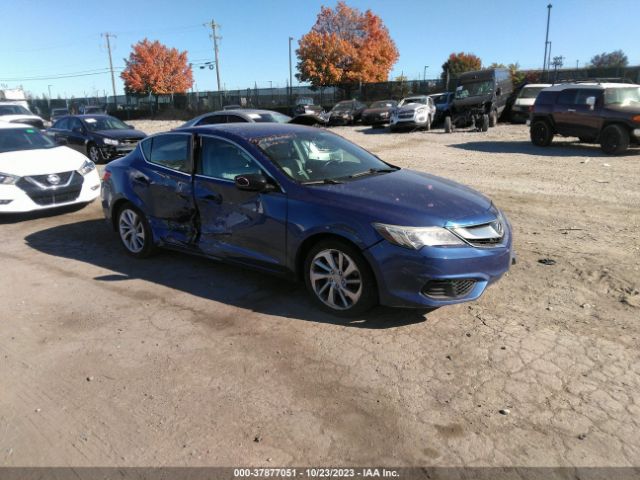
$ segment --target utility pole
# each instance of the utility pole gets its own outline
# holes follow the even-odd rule
[[[293,93],[292,74],[292,42],[294,38],[290,36],[288,37],[289,43],[289,104],[293,103],[292,102]]]
[[[114,103],[117,109],[117,102],[115,82],[114,69],[113,70],[112,55],[110,41],[111,38],[117,38],[117,36],[113,34],[107,32],[100,35],[106,38],[106,42],[108,53],[109,61],[109,65],[111,76],[112,87],[114,100]]]
[[[424,66],[423,71],[423,81],[426,81],[426,70],[427,70],[429,66]]]
[[[214,51],[214,58],[216,74],[217,86],[218,92],[221,92],[220,70],[219,67],[219,53],[218,42],[222,37],[218,36],[217,31],[220,25],[216,23],[213,18],[209,23],[204,25],[211,28],[212,32],[210,35],[213,41]]]
[[[48,85],[49,100],[48,103],[49,111],[51,108],[51,86],[53,85]]]
[[[547,62],[547,48],[549,44],[549,39],[548,41],[549,33],[550,17],[552,6],[550,2],[547,7],[548,9],[548,14],[546,31],[545,46],[545,50],[543,66],[543,71],[545,71],[548,65]]]

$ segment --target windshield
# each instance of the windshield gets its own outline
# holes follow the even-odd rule
[[[17,114],[24,115],[33,115],[27,109],[19,105],[0,105],[0,115],[13,115]]]
[[[402,100],[399,104],[399,106],[407,105],[408,104],[413,103],[426,104],[427,102],[426,97],[410,97]]]
[[[385,163],[370,153],[356,145],[336,135],[323,131],[304,131],[262,138],[255,141],[257,145],[287,176],[301,183],[315,182],[322,183],[335,183],[347,180],[353,175],[360,176],[377,174],[377,170],[388,171],[395,168]]]
[[[275,112],[271,112],[269,113],[249,113],[248,115],[254,122],[263,123],[287,123],[292,119],[289,116]]]
[[[604,97],[606,105],[618,105],[625,106],[640,103],[640,87],[634,86],[636,87],[610,88],[606,89]]]
[[[8,129],[0,129],[0,153],[15,151],[52,148],[57,146],[51,139],[36,129],[26,128]]]
[[[346,102],[344,103],[339,103],[334,106],[332,110],[335,111],[348,111],[352,110],[353,106],[353,102]]]
[[[89,130],[93,131],[110,130],[127,129],[131,128],[115,117],[102,116],[100,117],[92,117],[84,118],[84,121],[89,129]]]
[[[521,91],[518,97],[518,98],[527,99],[531,99],[531,98],[535,99],[540,91],[547,87],[524,87]]]
[[[393,108],[396,104],[396,102],[392,101],[379,101],[372,103],[372,104],[370,108]]]
[[[456,89],[455,96],[456,99],[463,99],[469,97],[491,94],[493,89],[493,80],[487,80],[485,81],[480,81],[462,84]]]

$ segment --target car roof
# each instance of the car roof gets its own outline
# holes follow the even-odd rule
[[[628,83],[610,83],[586,82],[584,83],[569,83],[557,84],[549,87],[544,90],[549,91],[560,91],[571,88],[574,89],[586,89],[584,88],[592,89],[597,88],[604,89],[619,88],[640,87],[640,85]]]
[[[530,83],[532,84],[527,84],[522,87],[523,89],[526,88],[545,88],[550,87],[553,85],[551,84],[536,84]]]
[[[202,126],[187,127],[179,130],[202,134],[219,132],[222,133],[227,133],[241,137],[248,140],[270,136],[286,135],[291,133],[318,132],[319,128],[294,124],[270,123],[228,123],[224,124],[215,124]]]

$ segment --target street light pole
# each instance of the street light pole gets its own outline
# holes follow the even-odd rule
[[[48,100],[49,111],[51,108],[51,89],[52,85],[48,85],[49,102]]]
[[[548,38],[549,36],[550,14],[551,14],[552,5],[550,2],[547,7],[548,9],[548,14],[546,32],[545,45],[545,49],[543,65],[543,71],[545,71],[547,66],[547,49],[549,42]]]
[[[423,71],[423,81],[426,81],[426,71],[429,66],[424,66]]]

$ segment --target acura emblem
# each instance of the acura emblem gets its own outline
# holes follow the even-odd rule
[[[55,174],[50,174],[47,176],[47,180],[49,184],[53,185],[57,185],[59,184],[61,179],[60,179],[59,175]]]

